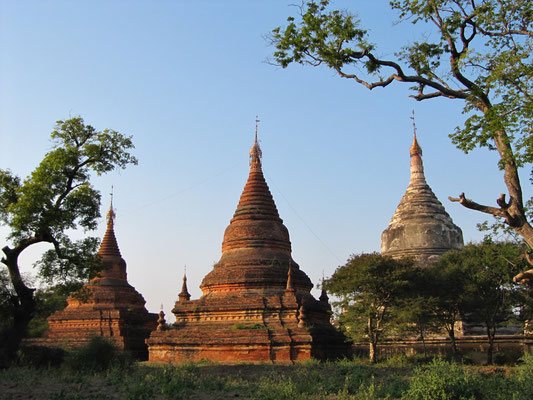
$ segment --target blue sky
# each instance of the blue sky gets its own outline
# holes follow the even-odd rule
[[[492,205],[505,189],[495,154],[480,149],[466,156],[452,145],[447,135],[464,120],[461,101],[435,100],[418,103],[408,97],[408,84],[372,91],[337,77],[328,69],[293,66],[283,69],[264,63],[273,50],[263,36],[296,12],[290,1],[162,1],[97,1],[16,1],[0,0],[0,168],[9,168],[20,176],[26,176],[50,148],[49,135],[57,120],[79,115],[97,129],[111,128],[133,137],[140,165],[93,179],[95,185],[103,194],[102,215],[108,210],[110,186],[114,185],[117,214],[116,235],[128,267],[129,282],[143,294],[152,313],[158,311],[162,302],[168,315],[178,295],[185,264],[192,298],[200,297],[199,283],[220,257],[223,232],[233,215],[248,174],[248,152],[253,142],[254,120],[258,114],[264,173],[281,216],[290,232],[294,258],[316,285],[324,272],[327,277],[353,253],[379,251],[381,237],[409,182],[409,149],[412,138],[411,112],[414,108],[428,182],[468,241],[482,238],[474,225],[487,217],[446,200],[464,191],[471,199]],[[386,1],[336,1],[334,5],[357,13],[383,56],[391,56],[397,48],[428,33],[407,24],[394,24],[396,17]],[[46,244],[28,251],[20,260],[27,272]],[[526,197],[532,193],[526,174],[522,178]],[[106,227],[103,217],[99,229],[91,235],[102,236]],[[0,228],[0,242],[5,243],[6,229]]]

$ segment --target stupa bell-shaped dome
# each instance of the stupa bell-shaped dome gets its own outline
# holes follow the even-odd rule
[[[292,267],[292,275],[294,289],[309,292],[313,285],[308,277],[299,267],[291,257],[291,245],[288,231],[279,215],[275,204],[263,174],[261,163],[262,152],[258,142],[256,133],[255,141],[250,151],[250,170],[248,179],[233,217],[225,231],[222,246],[222,257],[211,272],[205,277],[201,285],[204,294],[236,290],[283,291],[286,286],[289,263]]]
[[[396,258],[405,257],[414,257],[418,262],[424,263],[436,261],[441,254],[452,249],[460,249],[463,245],[462,229],[455,225],[450,217],[427,183],[425,178],[422,160],[422,150],[417,140],[415,131],[413,142],[410,150],[411,162],[411,177],[409,185],[394,214],[388,227],[383,231],[381,241],[381,254]]]

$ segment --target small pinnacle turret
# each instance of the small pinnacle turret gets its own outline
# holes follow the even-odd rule
[[[329,297],[327,294],[327,292],[324,286],[324,282],[322,280],[321,290],[321,294],[319,298],[320,301],[324,303],[328,303],[329,301]]]
[[[285,292],[295,292],[292,281],[292,266],[290,262],[289,261],[289,265],[287,277],[287,283],[286,287]]]
[[[186,272],[184,272],[182,287],[181,291],[178,296],[179,300],[179,302],[189,301],[191,297],[191,296],[188,291],[187,285],[187,281]]]

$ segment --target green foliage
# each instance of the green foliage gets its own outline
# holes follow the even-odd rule
[[[120,398],[140,400],[147,399],[226,399],[230,398],[318,400],[329,399],[347,400],[402,399],[458,399],[523,400],[531,398],[531,356],[525,356],[520,367],[489,369],[477,367],[467,367],[438,359],[420,367],[390,367],[361,365],[352,361],[325,363],[314,362],[292,365],[252,364],[240,365],[218,365],[211,363],[188,363],[174,366],[168,365],[135,365],[124,368],[110,368],[103,372],[81,371],[74,373],[67,368],[53,369],[44,368],[34,369],[16,367],[0,370],[0,393],[7,398],[42,398],[97,399]]]
[[[72,372],[83,372],[87,373],[94,372],[102,372],[112,367],[124,369],[129,368],[133,362],[133,358],[127,353],[122,351],[114,344],[105,338],[98,336],[94,336],[86,345],[78,349],[72,351],[66,356],[64,364],[65,369]]]
[[[59,367],[64,361],[66,354],[65,350],[59,348],[55,348],[36,346],[24,346],[19,350],[18,365],[36,368]]]
[[[97,264],[94,254],[98,244],[97,239],[89,238],[73,243],[64,232],[80,227],[86,230],[95,229],[100,215],[100,194],[90,184],[91,173],[102,174],[117,168],[125,168],[129,163],[136,164],[137,160],[128,151],[134,147],[131,138],[112,130],[96,131],[91,125],[86,125],[80,116],[64,121],[59,121],[51,135],[52,143],[52,150],[46,154],[38,166],[26,179],[22,180],[15,176],[8,170],[0,170],[0,224],[6,225],[10,230],[9,238],[16,248],[23,250],[30,245],[42,241],[54,244],[54,250],[46,253],[38,265],[43,278],[52,282],[56,278],[61,280],[70,277],[74,279],[86,278],[92,272],[88,266]]]
[[[325,288],[340,299],[333,304],[342,311],[339,316],[340,323],[346,327],[346,333],[355,340],[364,340],[375,346],[391,326],[396,314],[394,309],[401,304],[401,300],[409,293],[414,269],[412,260],[396,260],[374,253],[368,254],[352,255],[346,264],[338,268],[330,279],[325,282]]]
[[[478,376],[467,371],[460,365],[436,359],[429,365],[425,367],[417,367],[414,372],[414,376],[403,398],[407,400],[473,400],[481,398],[480,391],[480,380]]]
[[[263,329],[268,329],[268,327],[258,323],[254,324],[237,323],[232,326],[228,329],[235,330],[243,330],[248,329],[252,330]]]
[[[391,2],[391,7],[399,12],[401,22],[410,22],[435,31],[434,41],[424,40],[404,47],[396,53],[397,60],[381,60],[373,55],[374,45],[369,45],[367,32],[353,15],[346,11],[329,10],[329,1],[308,1],[300,9],[299,18],[289,17],[287,26],[273,29],[271,39],[276,48],[273,60],[284,68],[293,63],[316,65],[324,64],[336,70],[341,76],[369,83],[374,78],[378,86],[386,86],[394,81],[414,83],[415,98],[422,100],[426,90],[434,91],[427,98],[439,97],[460,98],[466,100],[465,112],[483,111],[469,117],[464,127],[458,128],[451,138],[458,147],[467,152],[478,146],[494,148],[490,143],[498,130],[505,129],[515,145],[515,153],[506,155],[513,158],[519,166],[533,161],[533,140],[530,134],[533,127],[531,94],[533,87],[533,70],[531,52],[533,44],[531,37],[533,7],[529,0],[497,1],[434,1],[402,0]],[[364,67],[369,76],[358,76],[342,71],[345,66]],[[390,80],[374,74],[382,68],[392,69]],[[480,103],[493,105],[488,113],[480,109]],[[448,66],[440,60],[452,56]],[[403,68],[398,62],[405,62]]]
[[[516,400],[524,400],[533,398],[533,355],[529,354],[524,354],[520,361],[522,362],[518,367],[515,373],[514,377],[517,382],[517,392]]]
[[[14,308],[14,303],[13,303],[15,296],[7,271],[4,269],[0,269],[0,340],[7,330],[11,327],[12,323],[12,316]]]
[[[512,311],[521,304],[523,297],[520,293],[521,289],[513,282],[513,277],[520,269],[525,268],[525,261],[522,256],[523,248],[515,243],[486,241],[478,244],[472,243],[465,245],[463,249],[450,251],[444,254],[435,265],[427,269],[424,277],[426,293],[438,325],[444,327],[448,332],[453,342],[453,329],[456,322],[463,319],[470,323],[477,323],[486,326],[489,345],[487,356],[488,362],[492,364],[492,342],[498,326],[517,317]]]

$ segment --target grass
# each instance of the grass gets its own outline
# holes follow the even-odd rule
[[[42,398],[47,399],[195,399],[199,400],[236,398],[254,400],[306,399],[342,400],[406,399],[443,400],[453,399],[496,400],[512,399],[521,400],[533,398],[533,356],[524,356],[521,363],[515,366],[495,367],[468,366],[440,359],[434,359],[430,361],[400,359],[395,363],[389,360],[376,365],[369,365],[357,360],[353,361],[324,362],[310,361],[294,365],[252,364],[225,365],[207,362],[182,364],[178,366],[141,363],[128,363],[105,360],[105,367],[76,369],[71,357],[78,357],[88,364],[92,353],[97,353],[106,347],[93,345],[91,349],[69,356],[61,367],[39,367],[18,366],[0,371],[0,399]]]

